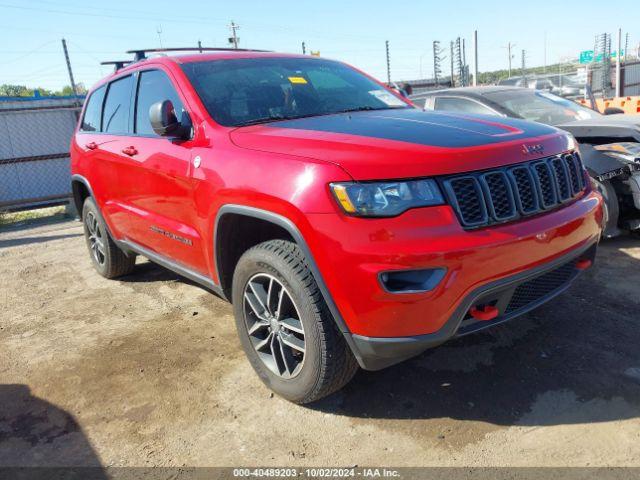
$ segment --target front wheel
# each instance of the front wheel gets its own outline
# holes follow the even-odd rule
[[[313,402],[342,388],[353,376],[357,370],[357,364],[343,336],[337,328],[306,262],[304,255],[294,243],[282,240],[272,240],[260,244],[246,251],[239,261],[234,272],[232,296],[237,329],[243,349],[257,374],[268,387],[288,400],[302,404]]]
[[[619,207],[618,198],[613,184],[608,180],[600,181],[596,179],[593,179],[597,187],[598,191],[603,196],[603,212],[604,216],[603,221],[603,227],[602,238],[612,238],[622,234],[618,227],[619,211]]]

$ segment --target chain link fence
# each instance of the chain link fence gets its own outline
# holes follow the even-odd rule
[[[19,211],[69,203],[71,196],[69,145],[80,113],[82,102],[82,98],[48,98],[50,99],[0,100],[0,213]]]

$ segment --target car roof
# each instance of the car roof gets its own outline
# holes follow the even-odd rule
[[[172,65],[231,59],[272,58],[293,58],[318,59],[318,57],[307,55],[271,52],[243,50],[234,51],[230,49],[213,52],[170,54],[156,54],[137,61],[133,61],[103,78],[92,87],[92,90],[104,84],[109,82],[113,79],[129,72],[133,72],[146,65]]]
[[[504,91],[515,90],[531,90],[523,87],[509,86],[494,85],[490,86],[462,87],[448,88],[417,93],[410,98],[416,98],[445,93],[454,93],[459,95],[476,96],[482,96],[485,94]]]

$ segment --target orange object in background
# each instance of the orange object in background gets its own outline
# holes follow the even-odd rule
[[[623,109],[626,114],[640,114],[640,96],[628,96],[626,97],[620,97],[605,99],[596,99],[596,104],[600,112],[604,112],[606,108],[610,108],[610,107]],[[583,99],[577,99],[576,102],[589,108],[591,108],[590,102]]]

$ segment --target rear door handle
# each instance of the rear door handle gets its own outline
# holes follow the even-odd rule
[[[85,144],[85,147],[90,150],[94,150],[98,148],[98,144],[94,142],[90,142],[90,143]]]
[[[137,154],[138,154],[138,152],[136,148],[132,146],[130,146],[123,149],[122,150],[123,153],[129,156],[133,156]]]

